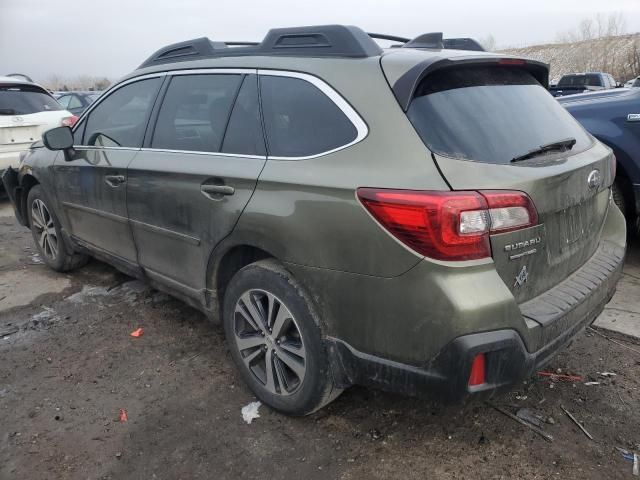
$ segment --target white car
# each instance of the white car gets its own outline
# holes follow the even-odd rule
[[[30,144],[41,139],[42,133],[49,129],[65,125],[72,126],[78,118],[66,110],[42,87],[34,83],[14,77],[0,77],[0,176],[7,167],[18,167],[20,153],[29,148]]]
[[[633,79],[632,79],[625,83],[624,86],[625,88],[640,87],[640,77],[638,77]]]

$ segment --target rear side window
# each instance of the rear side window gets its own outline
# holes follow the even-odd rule
[[[572,153],[584,150],[591,145],[591,138],[570,114],[526,71],[514,67],[468,67],[438,71],[425,78],[418,87],[407,114],[423,141],[434,153],[455,158],[498,164],[509,163],[514,158],[538,149],[542,146],[572,138],[576,140]]]
[[[0,85],[0,115],[24,115],[48,111],[56,111],[64,109],[53,97],[37,86],[27,85],[17,85]]]
[[[235,103],[228,125],[224,139],[222,148],[222,152],[244,155],[255,155],[262,156],[266,155],[263,131],[260,116],[258,94],[257,75],[248,75],[245,78]]]
[[[148,118],[160,84],[160,78],[152,78],[125,85],[111,94],[92,110],[85,125],[78,128],[76,132],[84,127],[83,145],[110,147],[126,147],[137,148],[141,147]]]
[[[354,141],[357,136],[357,129],[340,108],[318,88],[310,82],[296,78],[262,75],[260,79],[260,86],[265,128],[268,146],[269,156],[294,157],[302,157],[320,154],[342,147]]]
[[[578,88],[590,86],[604,86],[601,76],[596,74],[579,74],[575,75],[566,75],[561,78],[557,86],[567,88]]]
[[[207,74],[205,75],[181,75],[173,77],[165,96],[161,107],[151,143],[151,148],[190,151],[219,152],[233,103],[242,80],[242,75],[230,74]]]

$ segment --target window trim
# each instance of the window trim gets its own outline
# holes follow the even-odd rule
[[[367,124],[352,106],[335,90],[323,80],[311,74],[292,71],[278,70],[258,69],[258,76],[275,76],[301,79],[310,83],[316,87],[332,101],[343,113],[356,129],[357,133],[356,138],[347,144],[326,151],[311,155],[305,156],[266,156],[270,160],[281,160],[285,161],[298,160],[307,160],[331,154],[350,147],[358,143],[367,137],[369,132]]]
[[[262,156],[242,154],[234,154],[219,152],[174,150],[145,147],[138,148],[134,147],[103,147],[74,145],[74,149],[81,150],[104,150],[111,149],[145,151],[188,154],[221,156],[283,161],[308,160],[331,154],[350,147],[362,141],[368,136],[369,130],[368,125],[346,99],[327,83],[318,77],[311,74],[288,70],[245,68],[212,68],[173,70],[147,74],[131,78],[115,85],[105,92],[85,110],[72,130],[74,134],[88,115],[113,93],[122,87],[135,82],[152,78],[186,75],[219,74],[254,74],[259,76],[275,76],[301,79],[310,83],[316,87],[330,99],[343,113],[356,129],[356,138],[348,143],[330,150],[307,156]],[[162,86],[161,86],[157,95],[162,95]],[[147,127],[151,119],[147,119]]]

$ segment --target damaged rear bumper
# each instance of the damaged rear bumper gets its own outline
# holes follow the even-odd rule
[[[612,297],[618,280],[622,272],[624,249],[605,241],[586,264],[559,285],[537,298],[520,306],[523,317],[530,322],[542,322],[542,328],[538,327],[544,340],[543,345],[537,351],[529,352],[519,333],[511,329],[475,333],[461,336],[448,343],[435,358],[422,367],[408,365],[359,352],[339,339],[327,338],[327,345],[335,382],[342,388],[352,385],[362,385],[414,396],[427,394],[438,397],[448,402],[460,402],[471,396],[487,397],[502,389],[507,388],[530,376],[547,363],[582,330],[595,320]],[[468,381],[473,360],[480,352],[486,355],[486,382],[480,385],[469,386]]]

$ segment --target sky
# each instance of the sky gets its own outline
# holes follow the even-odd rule
[[[468,36],[482,39],[492,34],[499,46],[522,46],[554,41],[558,33],[572,29],[584,18],[600,13],[622,12],[629,33],[640,32],[640,0],[457,0],[451,1],[407,0],[323,0],[319,3],[300,0],[124,0],[0,0],[0,74],[19,72],[29,75],[38,81],[44,81],[52,74],[69,77],[85,74],[116,79],[134,69],[156,50],[170,43],[204,36],[220,40],[261,41],[268,28],[335,23],[356,25],[367,31],[412,37],[424,32],[443,31],[446,37]]]

